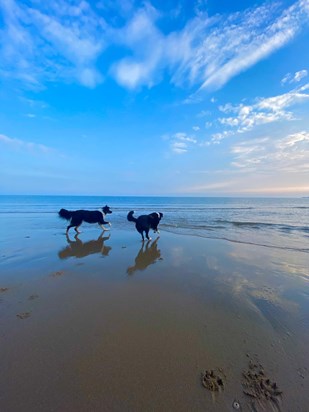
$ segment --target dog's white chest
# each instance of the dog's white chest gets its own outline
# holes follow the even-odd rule
[[[102,215],[104,221],[105,215],[105,214],[102,210],[98,209],[98,210]]]

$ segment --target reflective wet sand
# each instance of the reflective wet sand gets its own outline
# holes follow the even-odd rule
[[[1,242],[0,308],[1,338],[0,410],[5,412],[34,411],[236,411],[307,411],[309,403],[308,383],[309,377],[308,254],[206,239],[163,232],[160,237],[154,236],[151,242],[142,244],[137,233],[117,230],[101,234],[99,229],[85,227],[77,239],[72,233],[68,239],[62,231],[50,229],[30,230],[13,228]]]

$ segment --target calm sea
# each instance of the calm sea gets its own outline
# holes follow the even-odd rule
[[[0,196],[0,216],[2,229],[9,230],[12,219],[20,221],[20,226],[32,221],[32,227],[41,230],[47,229],[64,230],[66,222],[60,219],[57,214],[60,208],[65,208],[70,210],[83,209],[95,210],[108,203],[114,213],[108,218],[112,223],[114,232],[119,228],[132,231],[134,225],[126,220],[127,211],[134,210],[136,215],[158,211],[164,214],[160,227],[162,232],[167,231],[181,234],[220,239],[233,242],[238,242],[269,247],[301,251],[305,253],[309,253],[309,198],[246,198],[184,197],[143,197],[57,196]]]

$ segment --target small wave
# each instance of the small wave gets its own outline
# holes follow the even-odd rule
[[[210,239],[223,240],[233,243],[243,244],[248,245],[263,247],[267,248],[285,250],[292,251],[296,252],[309,253],[309,248],[290,247],[271,244],[260,243],[258,242],[253,242],[245,240],[232,239],[225,236],[214,236],[205,234],[197,233],[191,233],[179,232],[172,229],[169,230],[169,229],[165,227],[164,229],[168,232],[173,233],[179,235],[193,236]]]
[[[245,227],[257,229],[268,228],[273,228],[279,230],[286,231],[284,232],[296,231],[309,232],[309,227],[307,226],[303,226],[289,225],[277,223],[260,222],[240,221],[231,221],[227,220],[217,219],[216,222],[234,226],[238,227],[242,227],[245,228]]]
[[[233,221],[229,220],[217,219],[216,222],[221,223],[228,224],[236,226],[250,226],[261,227],[265,226],[266,227],[271,226],[275,226],[278,224],[264,222],[260,222],[242,221]]]

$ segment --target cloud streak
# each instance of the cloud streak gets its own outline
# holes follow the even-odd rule
[[[169,76],[169,81],[177,86],[186,86],[200,90],[215,90],[222,87],[235,76],[251,67],[285,45],[295,37],[307,23],[308,17],[308,6],[306,0],[297,0],[290,8],[283,9],[277,4],[267,4],[225,16],[208,17],[206,2],[182,28],[178,25],[170,25],[170,31],[163,31],[161,24],[163,18],[167,19],[166,15],[148,2],[134,11],[129,4],[118,9],[117,16],[111,2],[105,5],[95,4],[85,1],[77,3],[56,0],[47,8],[43,2],[26,4],[11,0],[0,2],[4,24],[0,31],[2,39],[0,50],[0,76],[7,78],[12,77],[34,87],[43,86],[44,82],[60,80],[68,82],[76,82],[86,87],[95,87],[107,76],[112,76],[120,86],[133,90],[143,86],[151,87],[160,82],[165,75]],[[297,81],[304,77],[304,71],[299,71],[293,79]],[[104,63],[105,51],[112,49],[108,62]],[[170,24],[180,16],[169,16]]]
[[[287,73],[281,81],[281,84],[285,85],[284,84],[288,83],[290,84],[299,82],[308,75],[308,71],[305,69],[298,71],[293,75],[291,73]]]
[[[285,45],[295,36],[299,29],[299,23],[302,18],[302,9],[299,3],[284,11],[274,22],[270,22],[265,27],[255,12],[261,12],[261,15],[265,17],[269,20],[269,13],[273,10],[263,7],[249,15],[245,15],[239,30],[235,30],[234,27],[227,27],[224,31],[223,37],[226,43],[222,42],[217,66],[209,70],[209,75],[202,85],[200,89],[217,89],[221,87],[229,81],[233,77],[244,71]],[[228,39],[232,36],[232,45]]]
[[[0,144],[2,144],[6,147],[10,149],[17,150],[25,150],[32,153],[48,154],[52,154],[56,153],[56,150],[48,146],[42,144],[25,141],[16,138],[12,138],[2,134],[0,134]]]
[[[160,31],[155,27],[156,12],[150,5],[144,9],[138,11],[123,29],[115,32],[116,37],[116,41],[129,47],[133,52],[134,56],[126,57],[116,62],[112,65],[111,72],[119,84],[129,89],[133,89],[138,88],[141,84],[150,87],[158,80],[164,54],[164,37]]]
[[[309,89],[309,83],[305,85],[292,90],[288,93],[266,98],[258,98],[252,105],[246,104],[233,105],[227,104],[219,107],[220,111],[226,114],[234,114],[234,116],[222,117],[218,119],[219,123],[224,126],[230,128],[223,132],[213,136],[213,141],[219,141],[226,137],[236,133],[243,133],[251,130],[255,127],[259,125],[270,123],[282,120],[286,120],[290,121],[295,119],[293,113],[287,109],[297,104],[299,104],[309,100],[309,95],[307,92]]]
[[[197,140],[194,135],[189,135],[185,133],[181,132],[179,132],[169,136],[165,136],[165,140],[166,139],[170,140],[170,145],[171,151],[175,154],[183,154],[188,152],[189,148],[197,143]]]
[[[218,16],[219,21],[210,21],[205,17],[196,19],[193,25],[191,21],[183,32],[179,34],[177,41],[182,46],[178,48],[182,53],[180,66],[174,77],[177,82],[183,83],[187,78],[193,83],[202,82],[199,90],[217,90],[226,84],[230,79],[251,67],[285,45],[295,37],[308,18],[308,11],[305,1],[299,1],[284,11],[280,10],[276,4],[262,6],[255,9],[250,9],[242,13],[231,14],[226,20]]]
[[[249,170],[257,172],[263,171],[263,173],[273,171],[292,174],[305,173],[309,173],[309,132],[305,131],[301,131],[286,136],[282,138],[273,139],[267,138],[257,139],[242,142],[232,147],[232,153],[234,157],[233,166],[242,169],[246,174]]]
[[[105,47],[104,38],[105,27],[103,19],[94,14],[87,2],[82,2],[77,6],[73,6],[69,3],[55,1],[48,10],[44,10],[44,4],[37,4],[37,8],[18,3],[12,0],[7,0],[0,3],[0,12],[2,10],[4,25],[0,32],[2,40],[0,51],[0,76],[8,78],[12,77],[21,81],[28,86],[39,87],[47,81],[55,81],[73,79],[82,85],[89,87],[93,87],[99,83],[102,77],[96,67],[97,60]]]

